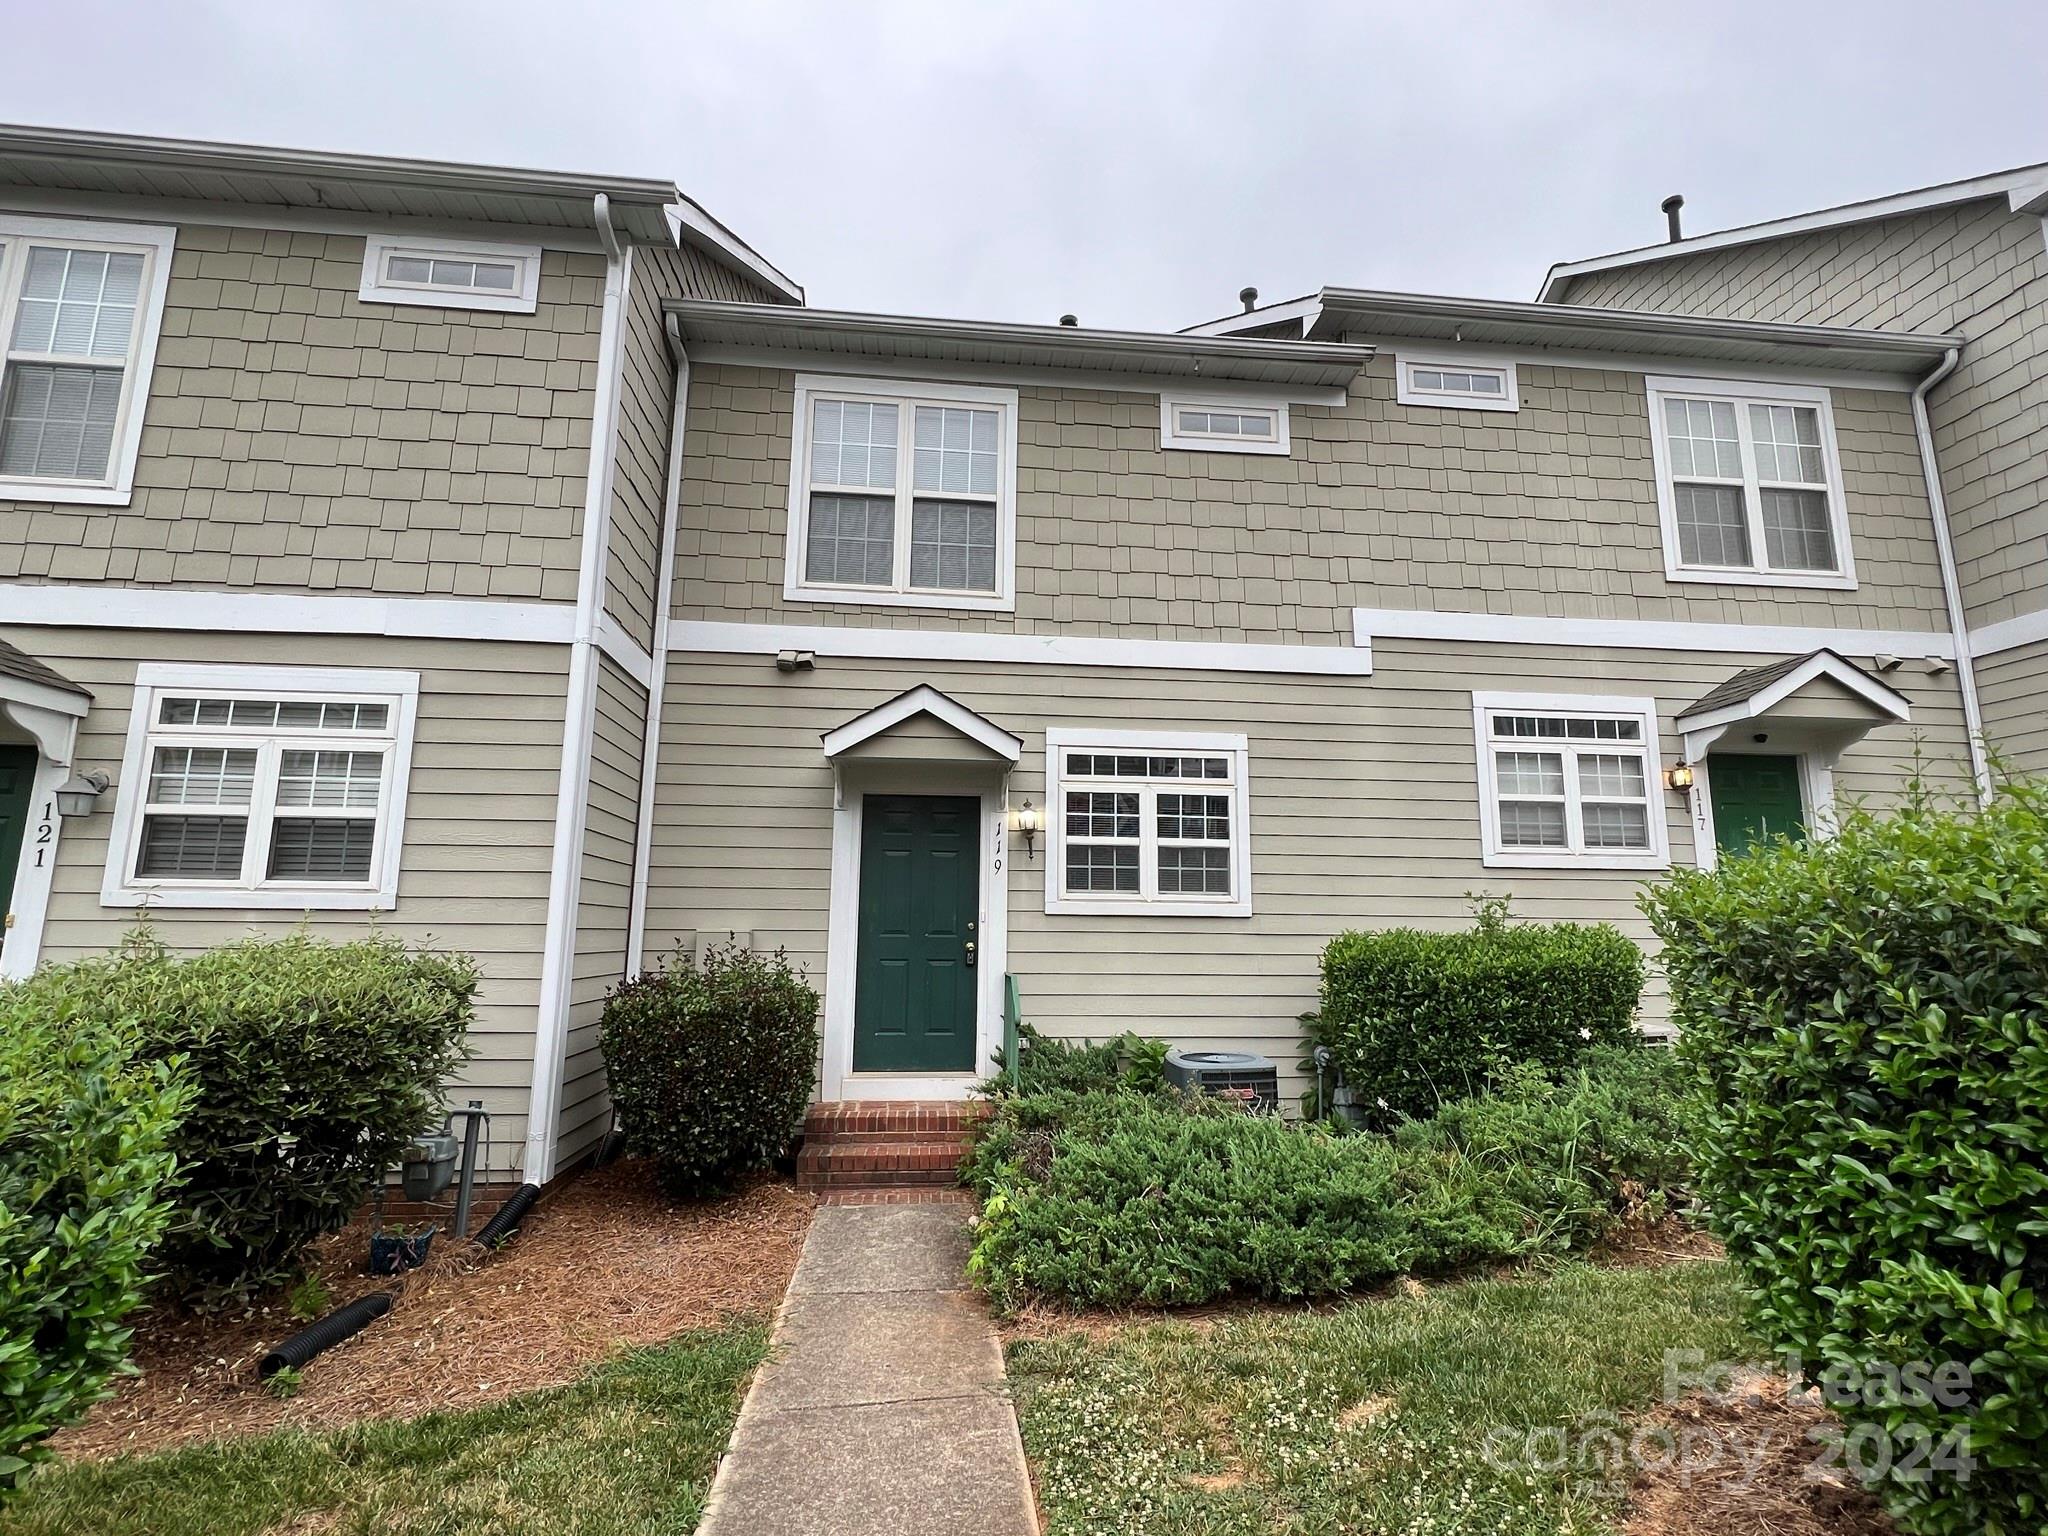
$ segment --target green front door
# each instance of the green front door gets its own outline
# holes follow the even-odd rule
[[[1798,759],[1788,755],[1712,754],[1707,760],[1717,849],[1724,854],[1737,855],[1773,837],[1784,836],[1797,840],[1805,834],[1804,810]]]
[[[0,911],[4,911],[8,919],[5,930],[0,930],[0,951],[12,937],[11,905],[17,870],[31,808],[31,799],[38,758],[36,749],[28,746],[0,745]]]
[[[868,794],[863,809],[853,1061],[854,1072],[970,1072],[975,1066],[979,800],[972,798]]]

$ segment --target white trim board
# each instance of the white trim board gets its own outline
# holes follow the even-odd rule
[[[813,652],[821,661],[833,657],[942,662],[973,662],[1152,668],[1163,670],[1257,672],[1287,675],[1366,676],[1373,670],[1369,645],[1251,644],[985,632],[679,620],[669,626],[669,651],[772,656],[785,648]]]
[[[576,609],[570,604],[459,598],[412,598],[127,587],[106,583],[0,583],[0,624],[71,627],[371,635],[567,644],[573,637]]]
[[[1970,631],[1968,637],[1972,657],[1982,657],[2048,640],[2048,608],[1987,624]]]
[[[595,634],[595,640],[601,652],[644,690],[652,690],[656,662],[650,652],[624,630],[608,612],[599,614]]]
[[[1541,646],[1792,654],[1826,648],[1841,652],[1955,659],[1954,637],[1946,633],[1672,621],[1518,616],[1412,610],[1355,608],[1354,632],[1361,647],[1377,639],[1413,639]]]

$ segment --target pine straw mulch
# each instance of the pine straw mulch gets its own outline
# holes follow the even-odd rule
[[[328,1309],[382,1288],[397,1292],[392,1312],[311,1362],[295,1395],[280,1400],[258,1381],[255,1364],[270,1347],[302,1326],[278,1294],[246,1313],[214,1318],[150,1310],[137,1320],[134,1356],[142,1372],[51,1444],[66,1459],[98,1459],[289,1427],[333,1427],[368,1418],[407,1418],[568,1382],[620,1347],[656,1343],[688,1329],[774,1312],[794,1270],[815,1202],[786,1183],[761,1182],[727,1199],[678,1206],[658,1193],[644,1164],[630,1160],[576,1179],[543,1199],[510,1244],[494,1255],[436,1236],[427,1265],[399,1279],[364,1275],[370,1223],[361,1221],[315,1244],[308,1267],[329,1289]]]
[[[1812,1393],[1788,1396],[1783,1378],[1752,1374],[1741,1377],[1721,1400],[1694,1394],[1656,1410],[1641,1425],[1662,1429],[1684,1454],[1660,1456],[1639,1478],[1630,1498],[1622,1536],[1897,1536],[1897,1529],[1874,1497],[1836,1465],[1822,1466],[1823,1449],[1814,1432],[1840,1423]]]

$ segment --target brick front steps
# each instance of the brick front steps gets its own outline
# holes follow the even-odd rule
[[[799,1188],[835,1195],[885,1191],[941,1191],[954,1188],[972,1122],[986,1111],[978,1104],[920,1101],[848,1101],[813,1105],[806,1116],[803,1145],[796,1164]]]

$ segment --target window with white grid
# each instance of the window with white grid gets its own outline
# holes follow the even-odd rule
[[[794,600],[992,609],[1012,607],[1016,392],[987,388],[804,376],[798,379],[785,595]]]
[[[372,236],[366,238],[359,297],[367,302],[530,314],[536,312],[541,256],[540,246],[479,241]]]
[[[82,220],[61,221],[0,214],[0,497],[123,504],[131,489],[148,370],[161,317],[174,231],[153,226],[118,226]]]
[[[1661,801],[1654,701],[1528,695],[1474,694],[1485,863],[1491,866],[1657,868],[1668,863]]]
[[[360,672],[350,669],[172,667],[146,664],[139,672],[109,873],[110,889],[123,904],[363,907],[386,904],[395,891],[405,778],[417,695],[416,674]]]
[[[1649,394],[1668,570],[1674,579],[1846,587],[1854,585],[1828,394],[1823,390],[1773,385],[1732,385],[1715,381],[1651,379]]]
[[[1403,351],[1395,358],[1396,400],[1403,405],[1514,412],[1519,406],[1516,366],[1512,359],[1459,352],[1420,354]]]
[[[1225,396],[1162,396],[1161,447],[1189,450],[1286,455],[1290,448],[1289,410],[1286,402]]]
[[[1247,747],[1245,737],[1128,732],[1092,733],[1056,729],[1048,732],[1048,912],[1249,914]]]

